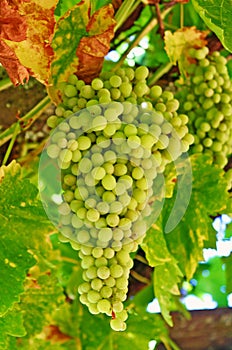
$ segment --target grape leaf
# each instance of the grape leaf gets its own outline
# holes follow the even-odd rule
[[[185,69],[193,59],[188,55],[188,50],[193,47],[196,48],[201,48],[207,44],[206,37],[207,33],[196,29],[195,27],[185,27],[182,29],[180,29],[173,33],[170,31],[166,31],[164,39],[165,43],[165,49],[167,53],[172,64],[176,65],[178,63],[181,74],[185,75]]]
[[[22,337],[26,335],[26,332],[23,323],[23,317],[22,313],[17,310],[13,310],[15,311],[7,313],[2,317],[0,317],[0,350],[3,350],[12,349],[12,346],[10,349],[8,346],[8,336],[17,337]]]
[[[231,7],[231,0],[194,0],[192,1],[196,11],[200,16],[209,28],[216,34],[223,45],[228,51],[232,52],[232,48],[231,37],[232,36],[231,21],[232,12]]]
[[[98,76],[101,70],[103,64],[104,56],[108,53],[110,46],[110,42],[114,34],[114,30],[115,22],[113,19],[114,11],[112,6],[108,5],[101,8],[93,14],[87,26],[88,37],[84,37],[81,39],[76,53],[79,60],[77,75],[80,79],[83,79],[86,83],[90,83],[92,79]]]
[[[91,16],[90,13],[90,0],[83,0],[71,9],[60,18],[55,29],[55,34],[52,42],[52,46],[54,50],[54,58],[51,67],[51,72],[50,87],[48,87],[48,92],[53,101],[57,103],[60,101],[59,83],[66,82],[70,74],[75,73],[80,78],[88,82],[98,75],[103,63],[104,57],[107,53],[110,47],[110,40],[112,39],[115,22],[113,18],[113,9],[112,5],[107,5],[101,8]]]
[[[154,292],[159,302],[161,308],[161,312],[164,318],[169,325],[172,325],[172,320],[170,314],[169,314],[172,309],[173,301],[173,295],[177,295],[180,294],[179,289],[177,284],[180,282],[180,278],[182,277],[182,273],[178,266],[177,261],[172,255],[169,250],[167,246],[162,227],[162,222],[160,218],[151,228],[147,231],[146,236],[141,246],[145,253],[150,266],[155,267],[154,274]]]
[[[224,176],[224,171],[213,165],[211,158],[206,155],[195,155],[191,157],[193,180],[193,187],[192,194],[189,205],[183,218],[176,228],[165,236],[169,250],[179,263],[182,273],[189,279],[192,277],[197,267],[199,261],[203,260],[202,250],[214,231],[214,235],[216,236],[216,232],[212,229],[212,220],[209,216],[214,216],[225,210],[228,197],[227,187],[227,183]],[[165,223],[171,209],[173,198],[166,201],[166,206],[163,215],[164,221]]]
[[[25,285],[25,293],[21,297],[21,309],[24,313],[24,324],[26,329],[29,336],[37,334],[41,332],[42,328],[46,325],[48,325],[51,319],[52,312],[58,308],[64,303],[65,297],[63,293],[63,289],[58,283],[56,275],[56,270],[48,271],[47,274],[42,274],[35,280],[32,274]]]
[[[7,0],[1,0],[0,26],[0,61],[1,63],[7,71],[13,83],[16,85],[19,83],[23,83],[24,80],[28,81],[29,77],[29,73],[27,69],[20,63],[15,53],[7,44],[4,40],[11,40],[17,42],[21,41],[26,39],[26,31],[27,27],[26,20],[16,9],[11,6]]]
[[[48,243],[45,239],[45,235],[49,233],[52,227],[46,216],[41,203],[36,199],[38,191],[35,186],[30,184],[29,180],[22,179],[20,166],[14,161],[9,166],[0,167],[0,196],[1,200],[0,207],[0,234],[1,238],[0,243],[0,283],[1,287],[0,300],[0,314],[3,315],[11,307],[13,303],[18,302],[20,295],[24,290],[23,285],[27,272],[36,262],[34,254],[45,256]]]
[[[50,44],[50,40],[54,30],[55,21],[54,14],[54,10],[58,0],[40,1],[36,0],[32,1],[26,1],[18,0],[14,1],[14,7],[4,0],[3,5],[7,3],[7,7],[4,5],[5,13],[4,11],[5,16],[9,16],[8,21],[3,21],[1,28],[2,47],[4,49],[1,62],[6,69],[12,81],[15,85],[23,83],[25,78],[27,81],[30,74],[43,83],[47,84],[48,80],[50,64],[53,55],[53,51]],[[9,27],[9,20],[11,19],[11,23],[14,23],[14,17],[11,17],[12,11],[17,21]]]
[[[0,35],[1,39],[6,39],[18,42],[26,39],[26,34],[27,26],[25,17],[22,16],[15,8],[11,6],[7,0],[2,0],[1,3],[0,25]]]
[[[149,341],[154,339],[158,342],[162,340],[168,344],[170,340],[166,326],[160,315],[147,313],[145,309],[138,308],[135,302],[127,306],[129,310],[129,317],[127,321],[127,328],[125,332],[116,332],[112,331],[109,325],[110,318],[103,315],[92,315],[88,312],[87,308],[79,303],[76,299],[71,305],[69,304],[64,305],[57,313],[55,319],[56,324],[64,334],[69,335],[75,339],[78,344],[84,349],[94,350],[95,349],[109,350],[118,349],[128,349],[132,348],[136,350],[147,349]],[[140,332],[142,328],[144,332]],[[147,326],[144,328],[144,323]]]

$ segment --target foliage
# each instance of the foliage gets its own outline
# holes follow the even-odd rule
[[[55,350],[94,349],[146,349],[151,340],[164,344],[167,349],[179,349],[168,336],[167,324],[172,325],[171,311],[183,312],[183,307],[179,302],[183,284],[191,285],[193,278],[199,281],[193,292],[197,295],[212,293],[219,306],[227,306],[227,295],[232,294],[231,256],[213,259],[203,264],[203,249],[216,247],[217,235],[212,225],[213,219],[223,214],[232,215],[231,190],[227,171],[231,166],[230,161],[224,170],[218,167],[207,154],[195,154],[188,158],[191,171],[187,173],[182,163],[174,163],[158,178],[153,187],[157,220],[151,223],[139,251],[132,256],[138,258],[152,271],[148,278],[137,272],[135,264],[131,274],[128,297],[125,303],[129,315],[126,331],[121,333],[111,331],[107,317],[103,315],[91,315],[86,307],[79,302],[78,286],[82,281],[82,270],[79,256],[74,247],[60,235],[47,217],[39,196],[37,176],[41,144],[37,145],[38,151],[32,163],[30,154],[25,163],[10,156],[17,135],[32,124],[38,117],[37,112],[42,110],[44,103],[10,128],[0,133],[0,146],[11,138],[0,172],[0,286],[0,350],[33,349]],[[134,65],[146,64],[150,70],[150,85],[159,84],[173,90],[175,80],[187,75],[190,48],[202,48],[207,44],[216,43],[217,47],[224,46],[223,52],[226,57],[232,52],[229,21],[231,12],[229,1],[220,2],[209,0],[175,1],[123,1],[59,0],[42,1],[2,0],[0,20],[0,61],[14,85],[22,84],[32,76],[44,84],[51,100],[56,105],[60,102],[63,85],[73,72],[88,84],[102,71],[117,70],[123,64],[131,62],[129,54],[139,48],[144,53],[133,59]],[[157,297],[162,314],[147,313],[147,305]],[[133,275],[144,285],[140,292],[134,287]],[[224,239],[231,240],[231,223],[226,228]],[[111,61],[109,53],[116,53],[119,59],[116,63]],[[149,44],[144,49],[143,38]]]

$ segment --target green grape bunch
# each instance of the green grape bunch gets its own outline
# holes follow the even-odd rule
[[[193,58],[193,63],[189,65],[187,72],[188,76],[179,86],[179,90],[176,94],[176,98],[180,101],[180,111],[187,114],[189,118],[188,126],[191,134],[194,135],[194,142],[190,149],[190,153],[207,153],[211,155],[215,164],[222,168],[228,163],[228,157],[232,152],[232,84],[227,67],[227,62],[226,58],[222,56],[220,52],[216,51],[210,54],[207,46],[199,49],[189,49],[189,55]]]
[[[45,156],[44,168],[53,161],[55,170],[51,180],[51,171],[45,182],[52,182],[55,177],[59,184],[54,191],[53,195],[46,193],[50,200],[55,193],[60,195],[56,210],[49,200],[46,208],[61,233],[61,240],[70,242],[73,248],[77,250],[81,261],[83,282],[78,288],[81,303],[87,306],[91,314],[104,313],[112,318],[110,324],[113,330],[122,331],[126,329],[127,312],[122,304],[127,298],[129,273],[134,263],[130,254],[137,250],[145,235],[148,228],[146,218],[152,216],[153,183],[159,174],[163,174],[167,164],[174,161],[188,150],[193,138],[188,131],[188,116],[177,112],[179,104],[171,92],[164,91],[157,85],[149,88],[147,84],[148,69],[142,66],[135,69],[123,67],[115,72],[104,72],[90,84],[86,84],[74,75],[70,76],[67,83],[63,87],[63,101],[56,109],[56,114],[48,118],[48,124],[53,130],[44,152]]]

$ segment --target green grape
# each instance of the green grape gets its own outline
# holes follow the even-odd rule
[[[122,212],[123,208],[123,206],[121,202],[117,201],[113,202],[110,205],[110,213],[119,214]]]
[[[98,247],[94,247],[92,251],[92,255],[94,258],[98,258],[102,256],[104,252],[104,250],[102,248]]]
[[[99,230],[98,236],[99,240],[100,240],[104,242],[108,242],[112,239],[113,235],[112,229],[108,227],[104,228],[103,228]]]
[[[105,280],[106,279],[110,276],[110,269],[106,266],[100,266],[97,270],[97,274],[98,278]]]
[[[91,267],[94,263],[94,258],[91,256],[84,256],[81,261],[81,266],[83,269],[87,269]],[[89,292],[87,291],[89,290],[85,291],[85,293]]]
[[[69,97],[73,97],[77,95],[77,91],[76,87],[70,84],[67,84],[64,88],[64,92],[65,96]]]
[[[86,277],[90,279],[91,280],[92,280],[98,277],[97,274],[97,270],[96,266],[92,266],[90,267],[85,271]]]
[[[77,141],[78,141],[78,146],[79,150],[86,150],[90,148],[91,146],[91,139],[87,136],[82,135],[82,136],[79,137]]]
[[[99,312],[104,313],[109,313],[111,309],[111,305],[110,301],[106,299],[101,299],[103,300],[99,300],[97,304],[97,308]]]
[[[105,191],[102,196],[103,201],[109,203],[111,203],[115,201],[116,199],[115,194],[110,191]]]
[[[116,185],[116,182],[115,177],[109,174],[106,174],[102,180],[102,186],[108,191],[110,191],[114,189]]]
[[[115,252],[112,248],[108,247],[104,249],[104,253],[103,253],[106,258],[109,259],[113,258],[115,253]],[[114,236],[114,231],[113,234]]]
[[[94,222],[98,221],[99,217],[100,219],[100,214],[97,209],[92,208],[88,210],[86,216],[89,221]]]
[[[114,265],[113,264],[110,268],[111,275],[113,278],[117,278],[121,277],[124,273],[124,269],[122,268],[123,267],[117,264]]]
[[[84,244],[88,242],[90,238],[90,236],[88,232],[89,231],[83,230],[79,231],[78,230],[77,237],[77,241],[82,244]]]
[[[116,214],[108,214],[106,217],[106,221],[108,226],[112,227],[116,227],[119,223],[120,219],[118,215]]]
[[[115,88],[119,87],[122,83],[122,81],[121,77],[117,75],[114,75],[110,77],[109,81],[112,87]]]
[[[112,288],[113,286],[114,288],[116,281],[115,283],[115,279],[111,276],[108,277],[108,278],[104,280],[105,285]]]
[[[94,304],[98,302],[101,298],[100,294],[95,290],[90,290],[87,294],[87,298],[89,302]]]
[[[100,201],[97,205],[97,209],[101,215],[105,215],[105,214],[109,213],[110,209],[110,205],[107,202],[103,201],[101,203]]]
[[[137,67],[135,71],[135,79],[138,80],[143,80],[147,78],[149,74],[149,71],[147,67],[145,66],[139,66],[141,67]]]
[[[60,148],[55,144],[50,144],[47,148],[47,153],[50,158],[54,159],[58,157],[60,152]]]
[[[91,171],[92,167],[92,163],[90,159],[86,158],[82,158],[79,163],[79,171],[80,171],[85,174],[89,173]]]
[[[101,289],[103,285],[103,281],[102,280],[98,278],[94,278],[91,282],[91,288],[94,290],[99,292]]]
[[[80,93],[83,98],[90,99],[94,99],[92,98],[96,95],[95,94],[94,90],[91,85],[83,85],[80,90]]]
[[[98,116],[96,116],[92,121],[91,125],[91,129],[93,129],[95,131],[99,131],[105,129],[105,128],[107,125],[107,121],[105,117],[100,115]]]
[[[142,167],[135,167],[134,169],[133,167],[132,173],[132,177],[136,180],[138,180],[142,178],[144,174],[144,171]]]
[[[102,256],[102,257],[96,259],[95,261],[95,265],[97,268],[101,266],[107,266],[107,264],[108,262],[106,258]]]
[[[126,329],[126,323],[121,320],[117,318],[113,319],[110,322],[110,327],[113,329],[111,330],[118,331],[125,331]]]
[[[106,172],[104,168],[99,166],[94,168],[93,168],[91,172],[92,175],[94,179],[98,181],[103,179],[106,174]]]
[[[96,78],[92,80],[91,85],[94,90],[99,90],[103,88],[103,81],[101,79],[97,78]]]
[[[141,97],[147,94],[148,94],[149,90],[149,88],[145,82],[141,81],[139,81],[134,87],[134,91],[138,97]]]

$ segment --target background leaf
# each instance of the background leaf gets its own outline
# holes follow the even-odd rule
[[[232,12],[231,5],[231,0],[192,0],[195,9],[206,24],[218,37],[221,42],[228,51],[232,52],[232,45],[231,38],[232,34],[231,21]]]

